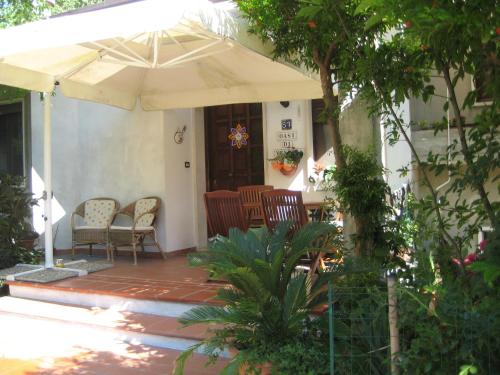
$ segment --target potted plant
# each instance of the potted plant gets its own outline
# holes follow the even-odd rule
[[[309,274],[296,272],[297,266],[306,253],[323,252],[324,248],[314,247],[314,241],[319,238],[336,232],[335,227],[323,222],[314,222],[305,226],[289,239],[290,223],[280,223],[274,232],[263,231],[259,235],[251,231],[244,233],[235,228],[231,229],[228,238],[220,237],[211,243],[207,252],[196,253],[191,256],[191,262],[205,267],[218,278],[226,280],[232,287],[219,289],[217,298],[225,304],[221,306],[207,305],[197,307],[182,315],[178,320],[186,326],[202,323],[216,323],[223,327],[212,331],[209,337],[188,349],[178,357],[174,374],[179,375],[183,374],[185,362],[194,352],[200,348],[213,359],[229,349],[237,352],[227,365],[224,373],[231,374],[259,372],[269,374],[271,354],[261,348],[278,348],[296,340],[304,329],[304,323],[310,315],[313,308],[325,303],[326,299],[325,285],[328,277],[309,277]]]
[[[285,175],[290,175],[294,173],[297,169],[299,163],[303,156],[303,151],[295,149],[289,150],[279,150],[275,152],[274,158],[270,159],[272,167],[276,170],[280,172]]]
[[[285,155],[285,151],[281,150],[277,150],[276,152],[275,150],[275,156],[271,159],[268,160],[271,162],[272,169],[279,171],[282,169],[284,161]]]

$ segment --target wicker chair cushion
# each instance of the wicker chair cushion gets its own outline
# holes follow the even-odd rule
[[[148,199],[140,199],[135,203],[134,219],[138,218],[142,214],[152,210],[157,205],[157,200],[153,198]],[[142,216],[136,223],[136,227],[146,227],[151,226],[155,217],[155,213],[150,213]]]
[[[115,202],[112,200],[89,200],[85,202],[85,206],[84,225],[95,228],[106,228],[112,217],[115,207]]]
[[[106,227],[102,227],[90,226],[82,225],[84,226],[77,226],[73,229],[76,230],[89,230],[102,229],[106,229]]]
[[[131,231],[133,227],[129,226],[111,226],[110,229],[112,230],[116,230]],[[136,226],[135,229],[137,231],[153,231],[155,227],[151,226]]]

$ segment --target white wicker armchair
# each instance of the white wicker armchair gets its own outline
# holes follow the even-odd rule
[[[75,248],[79,245],[89,245],[89,254],[92,254],[92,249],[93,245],[105,245],[108,259],[110,259],[110,255],[109,228],[119,208],[119,203],[115,200],[111,198],[93,198],[83,202],[77,206],[71,217],[72,239],[72,256],[75,257]]]
[[[167,256],[157,241],[156,230],[154,226],[161,203],[160,197],[145,197],[134,202],[125,207],[116,214],[127,215],[132,221],[132,226],[126,226],[110,225],[110,242],[116,252],[119,246],[132,246],[134,259],[134,265],[137,265],[137,258],[136,249],[139,244],[144,253],[144,246],[151,245],[155,246],[159,251],[165,260]],[[149,236],[154,242],[145,244],[144,239]]]

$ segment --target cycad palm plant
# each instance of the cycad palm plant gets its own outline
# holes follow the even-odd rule
[[[221,324],[222,328],[214,330],[213,335],[184,352],[178,359],[175,374],[182,374],[186,360],[194,351],[200,351],[212,357],[217,357],[226,348],[237,348],[239,352],[224,369],[223,374],[235,374],[243,363],[247,361],[247,354],[262,345],[269,346],[284,344],[297,337],[302,331],[304,322],[315,307],[326,301],[325,285],[328,278],[326,274],[313,277],[306,273],[297,271],[297,267],[304,255],[325,252],[326,239],[337,233],[336,227],[326,223],[314,222],[305,226],[290,238],[289,234],[290,224],[282,223],[272,232],[263,231],[259,235],[251,231],[244,233],[237,229],[231,229],[228,238],[220,237],[210,244],[208,252],[195,254],[191,259],[192,263],[204,266],[216,277],[224,278],[231,287],[221,288],[218,292],[218,298],[225,306],[198,306],[185,314],[178,320],[186,326],[201,323],[214,323]]]

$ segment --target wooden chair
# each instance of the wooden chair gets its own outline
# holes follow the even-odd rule
[[[299,191],[292,191],[284,189],[277,189],[272,191],[266,191],[261,193],[262,208],[266,225],[270,230],[274,230],[278,223],[286,221],[291,223],[291,229],[289,234],[292,235],[306,224],[308,223],[308,216],[302,198],[302,193]],[[318,253],[314,255],[308,254],[307,258],[303,259],[303,265],[296,268],[298,272],[306,271],[311,277],[321,268],[324,253]],[[322,244],[325,240],[321,238],[317,240]]]
[[[218,234],[227,237],[229,233],[229,229],[235,227],[240,229],[246,232],[248,229],[248,221],[244,211],[241,195],[239,192],[235,192],[223,190],[204,193],[205,205],[209,230],[209,238],[213,237]]]
[[[132,219],[132,226],[124,226],[114,225],[110,226],[110,242],[116,252],[118,246],[132,246],[134,261],[134,265],[137,265],[137,257],[136,250],[137,246],[141,246],[143,253],[146,245],[153,245],[158,249],[164,259],[167,257],[157,240],[156,230],[154,226],[161,203],[161,199],[157,197],[145,197],[131,203],[118,212],[117,215],[125,215]],[[154,241],[151,243],[145,243],[145,238],[149,236]]]
[[[261,209],[261,192],[274,190],[274,187],[270,185],[250,185],[248,186],[242,186],[237,189],[240,193],[242,197],[243,205],[246,212],[249,223],[250,226],[255,227],[264,225],[264,216]]]
[[[115,200],[111,198],[93,198],[83,202],[77,206],[71,217],[72,239],[72,256],[75,257],[75,248],[79,245],[89,245],[89,254],[92,255],[92,249],[93,245],[106,245],[108,260],[110,256],[109,251],[109,228],[116,214],[120,204]],[[78,223],[78,217],[80,218]]]
[[[302,198],[302,193],[299,191],[292,191],[284,189],[278,189],[270,191],[265,191],[261,193],[261,198],[262,210],[266,226],[273,231],[278,223],[286,221],[292,223],[291,229],[291,233],[294,233],[307,223],[308,219]]]

